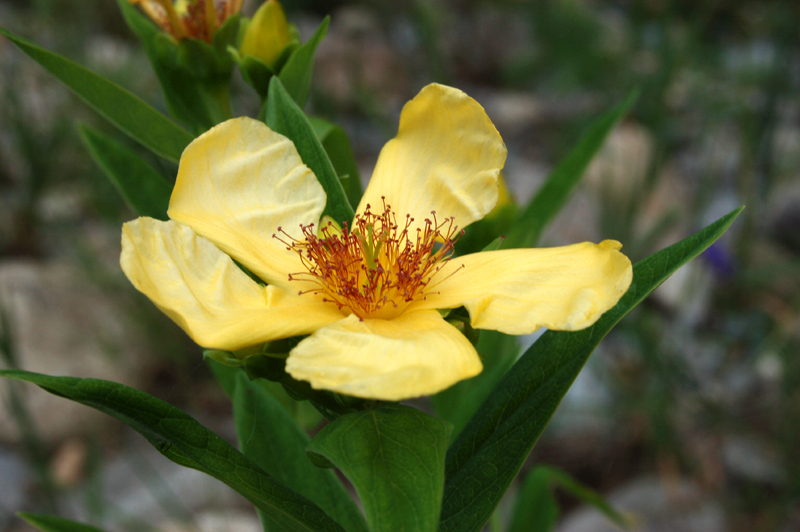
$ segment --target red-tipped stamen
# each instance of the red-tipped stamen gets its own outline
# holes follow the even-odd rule
[[[399,226],[394,211],[384,202],[382,215],[373,213],[369,204],[364,213],[356,216],[351,228],[346,222],[340,231],[330,223],[317,232],[313,223],[302,227],[302,240],[295,239],[280,228],[274,237],[298,254],[307,271],[291,274],[288,279],[311,281],[319,287],[305,291],[323,295],[323,300],[333,302],[341,309],[346,308],[363,319],[372,317],[389,318],[396,316],[412,301],[424,299],[434,285],[430,283],[453,253],[455,243],[464,232],[458,230],[452,217],[440,221],[432,211],[433,220],[426,219],[423,227],[416,230],[416,235],[410,236],[409,232],[413,218],[406,216],[405,225]],[[436,285],[444,279],[436,279]]]

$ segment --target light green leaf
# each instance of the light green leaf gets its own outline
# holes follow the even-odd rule
[[[354,485],[364,507],[371,532],[437,532],[444,476],[444,458],[450,430],[448,423],[427,415],[413,408],[394,404],[386,404],[377,409],[344,415],[326,426],[310,443],[306,451],[322,464],[328,462],[339,468]]]
[[[21,50],[62,82],[71,90],[99,113],[139,143],[166,159],[177,162],[185,147],[194,139],[191,134],[132,93],[64,57],[44,49],[0,27],[0,33],[17,45]]]
[[[310,92],[311,82],[315,53],[319,44],[326,35],[330,18],[326,17],[311,38],[295,50],[286,62],[278,76],[283,85],[288,93],[301,109],[304,107]]]
[[[353,218],[354,212],[333,166],[310,122],[303,112],[289,95],[278,77],[273,77],[270,82],[270,86],[267,104],[266,124],[275,131],[289,138],[295,145],[302,160],[313,172],[327,194],[327,203],[323,213],[330,216],[339,223],[346,221],[349,223]]]
[[[85,124],[79,124],[78,129],[80,136],[95,162],[103,171],[117,189],[133,212],[140,216],[146,216],[167,221],[167,210],[172,188],[165,178],[131,149],[99,131]]]
[[[312,502],[282,485],[229,444],[185,413],[167,403],[138,390],[119,384],[101,380],[50,376],[18,370],[0,370],[0,376],[30,382],[53,394],[87,405],[120,420],[141,434],[165,456],[179,464],[204,472],[233,488],[286,530],[292,532],[344,532],[343,528]]]
[[[304,450],[311,439],[297,425],[282,405],[256,382],[249,380],[243,371],[238,371],[233,396],[233,409],[240,449],[244,455],[281,483],[312,501],[350,532],[368,532],[367,524],[351,497],[331,470],[321,469],[313,465]]]
[[[21,512],[16,514],[33,527],[45,532],[103,532],[102,530],[91,526],[54,516]]]
[[[359,171],[353,154],[352,147],[345,131],[337,125],[317,117],[309,117],[310,122],[330,159],[339,177],[351,205],[358,205],[363,192],[361,184]]]
[[[625,100],[596,119],[587,129],[576,145],[560,162],[552,172],[545,183],[538,191],[514,225],[503,244],[503,249],[530,247],[535,245],[548,222],[556,215],[567,200],[571,192],[580,180],[592,159],[604,143],[606,138],[616,125],[630,110],[638,99],[640,91],[634,90]]]
[[[635,264],[631,287],[619,303],[600,318],[592,327],[576,332],[548,331],[528,350],[504,377],[447,451],[447,475],[440,532],[476,532],[482,528],[513,479],[567,391],[596,346],[615,324],[682,265],[698,255],[724,233],[742,209],[737,209],[694,235]]]

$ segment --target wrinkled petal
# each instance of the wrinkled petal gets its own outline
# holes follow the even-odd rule
[[[326,201],[325,193],[313,174],[302,162],[292,142],[268,128],[262,123],[246,117],[227,121],[213,128],[193,141],[183,153],[175,186],[170,202],[168,213],[171,219],[191,227],[196,233],[209,239],[221,249],[268,283],[287,287],[288,274],[305,271],[297,254],[272,236],[281,228],[294,238],[300,238],[300,224],[317,223]]]
[[[226,255],[208,240],[195,234],[190,228],[172,221],[163,222],[148,218],[140,218],[123,225],[121,264],[123,270],[134,286],[148,297],[202,347],[234,350],[275,339],[306,334],[343,317],[336,307],[322,302],[312,294],[298,296],[274,286],[264,287],[253,281]]]
[[[497,330],[511,335],[528,334],[541,327],[557,330],[579,330],[590,326],[605,312],[616,304],[629,287],[632,279],[632,267],[628,258],[618,251],[622,247],[618,242],[608,240],[596,245],[589,242],[553,248],[503,250],[479,253],[451,259],[434,277],[426,299],[412,304],[408,309],[431,308],[453,308],[463,305],[469,312],[473,328]]]
[[[309,381],[314,388],[330,390],[352,396],[393,401],[436,393],[461,380],[477,375],[483,368],[476,350],[459,331],[442,319],[437,311],[421,311],[403,314],[394,320],[361,320],[354,315],[319,330],[295,346],[287,360],[286,371],[295,378]]]
[[[486,215],[496,204],[498,197],[498,175],[505,162],[507,150],[499,134],[481,106],[460,90],[436,84],[427,86],[403,108],[397,136],[386,144],[382,150],[370,182],[357,210],[362,214],[369,203],[374,211],[382,211],[382,196],[403,224],[408,213],[415,218],[414,228],[421,227],[434,210],[439,219],[454,216],[458,226],[462,228]]]

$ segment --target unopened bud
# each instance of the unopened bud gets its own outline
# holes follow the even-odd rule
[[[274,69],[283,51],[292,41],[292,34],[282,5],[276,0],[268,0],[258,9],[249,24],[242,41],[240,51],[242,56],[249,55],[258,59]]]

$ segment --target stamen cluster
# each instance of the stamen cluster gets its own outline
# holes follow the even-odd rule
[[[138,4],[147,15],[165,31],[173,35],[176,39],[193,38],[202,40],[211,43],[214,34],[220,25],[231,16],[241,10],[242,0],[189,0],[185,7],[186,11],[182,13],[178,12],[173,4],[173,0],[128,0],[134,4]]]
[[[304,291],[322,294],[325,301],[333,302],[341,309],[346,308],[361,318],[390,318],[398,316],[408,304],[415,300],[424,299],[434,286],[431,281],[453,253],[455,243],[463,232],[458,230],[452,217],[439,221],[433,211],[431,219],[425,219],[424,227],[411,230],[412,217],[407,214],[404,224],[400,226],[392,209],[384,201],[383,212],[379,214],[373,213],[369,204],[364,213],[355,217],[352,227],[345,222],[341,230],[329,221],[317,234],[314,224],[302,225],[303,240],[296,240],[278,227],[283,237],[272,235],[297,253],[308,271],[290,274],[289,280],[312,280],[319,288]]]

